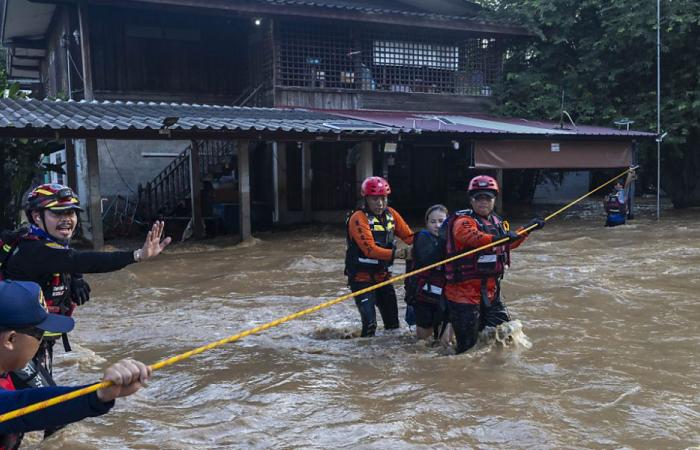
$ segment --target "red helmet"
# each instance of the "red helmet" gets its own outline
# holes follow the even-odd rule
[[[53,211],[70,210],[84,211],[80,206],[80,202],[77,196],[70,187],[59,184],[42,184],[31,191],[28,196],[26,211],[29,213],[35,210],[43,210],[48,209]]]
[[[468,193],[472,193],[476,191],[490,191],[497,195],[499,192],[499,187],[497,181],[492,177],[484,175],[480,175],[473,178],[469,183]]]
[[[361,187],[361,194],[363,197],[370,196],[380,196],[387,195],[391,194],[391,189],[389,184],[384,178],[376,176],[371,176],[364,180]]]

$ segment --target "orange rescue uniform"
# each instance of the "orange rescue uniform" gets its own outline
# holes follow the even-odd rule
[[[479,230],[476,220],[471,217],[465,215],[457,218],[453,226],[452,234],[457,252],[462,252],[488,245],[498,239],[497,237]],[[481,282],[480,278],[456,283],[448,283],[444,290],[445,295],[448,300],[457,303],[478,305],[481,301]],[[487,282],[487,295],[492,303],[495,299],[497,284],[496,278],[490,277]],[[520,246],[525,241],[525,237],[509,245],[511,250]],[[523,230],[522,226],[518,231]]]
[[[384,248],[377,245],[374,239],[367,215],[363,210],[357,210],[351,216],[348,221],[348,233],[350,238],[359,248],[365,257],[382,261],[392,261],[394,249]],[[413,243],[413,232],[405,221],[396,210],[388,206],[387,211],[393,216],[394,222],[394,234],[404,242],[409,245]],[[384,281],[389,278],[390,272],[386,271],[381,271],[373,274],[371,273],[360,271],[353,276],[350,281],[359,282],[379,282]]]

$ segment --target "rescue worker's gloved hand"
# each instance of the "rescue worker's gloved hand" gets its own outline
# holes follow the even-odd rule
[[[408,305],[406,309],[405,316],[405,320],[408,326],[415,326],[416,324],[416,318],[415,311],[413,305]]]
[[[523,227],[528,230],[531,226],[536,226],[529,231],[533,231],[541,229],[545,226],[545,222],[546,223],[544,219],[540,217],[536,217],[532,219]]]
[[[73,276],[71,280],[70,288],[71,292],[71,300],[78,305],[82,305],[88,302],[90,298],[91,289],[88,283],[80,275],[79,277]]]
[[[505,244],[510,244],[524,238],[524,235],[520,235],[516,232],[511,230],[504,233],[498,236],[494,236],[494,241],[495,241],[508,238],[507,239],[509,240]]]

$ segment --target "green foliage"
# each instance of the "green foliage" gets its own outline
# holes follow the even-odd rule
[[[615,120],[626,117],[635,121],[633,128],[648,131],[656,131],[656,2],[634,2],[615,0],[482,0],[482,4],[492,10],[483,12],[487,16],[504,17],[525,26],[534,36],[514,42],[506,61],[504,81],[497,91],[499,98],[499,113],[535,118],[559,120],[562,90],[565,94],[565,108],[578,124],[612,125]],[[700,164],[700,67],[696,62],[700,43],[700,0],[663,0],[662,5],[662,103],[661,107],[662,127],[669,134],[663,145],[663,187],[671,196],[676,207],[700,205],[700,180],[697,175]],[[648,180],[650,173],[655,173],[655,142],[643,144],[640,158]]]
[[[19,222],[24,193],[31,185],[35,177],[48,171],[63,171],[59,166],[40,164],[41,156],[57,150],[60,146],[55,142],[49,142],[37,139],[6,139],[0,139],[0,229],[8,229],[15,228]],[[25,97],[18,84],[7,87],[5,78],[5,84],[0,85],[0,90],[6,93],[6,97],[16,99]]]

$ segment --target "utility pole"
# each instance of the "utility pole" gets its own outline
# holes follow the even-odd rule
[[[661,18],[660,9],[661,11],[660,0],[657,0],[657,140],[656,138],[657,146],[657,220],[660,220],[660,201],[661,179],[661,143],[662,139],[661,130],[661,95],[660,91],[661,87],[661,35],[660,31],[661,25],[660,16]]]

